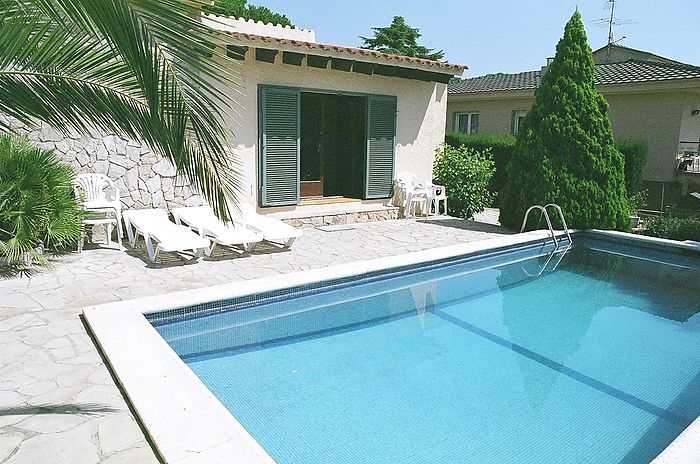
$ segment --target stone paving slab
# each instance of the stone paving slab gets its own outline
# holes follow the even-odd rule
[[[53,269],[29,278],[0,280],[0,464],[86,463],[157,463],[156,458],[78,317],[83,306],[98,304],[340,264],[355,261],[492,238],[509,232],[493,224],[448,218],[422,220],[398,220],[307,229],[291,250],[282,250],[270,244],[261,244],[254,253],[237,253],[220,246],[212,258],[193,262],[181,256],[164,253],[157,267],[150,265],[145,251],[140,249],[126,252],[92,246],[80,254],[71,254],[55,260]],[[486,211],[478,219],[495,223],[497,212]]]

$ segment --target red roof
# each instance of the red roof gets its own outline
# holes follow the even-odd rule
[[[463,71],[468,66],[453,64],[447,62],[390,54],[373,50],[344,46],[300,41],[296,40],[271,37],[238,32],[226,32],[230,35],[245,42],[255,42],[271,46],[287,45],[312,50],[318,50],[378,59],[381,60],[398,62],[397,65],[404,64],[420,65],[427,66],[453,71]]]

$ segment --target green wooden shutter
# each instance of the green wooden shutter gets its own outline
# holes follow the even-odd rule
[[[365,194],[365,198],[387,198],[391,196],[392,190],[394,170],[397,101],[396,97],[369,96],[367,107],[367,152]]]
[[[260,206],[296,205],[299,200],[299,167],[300,145],[300,95],[298,90],[281,88],[261,88],[259,101],[260,127],[261,140],[260,153]]]

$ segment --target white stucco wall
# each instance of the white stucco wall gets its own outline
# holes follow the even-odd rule
[[[239,105],[237,113],[225,122],[235,135],[231,143],[237,161],[241,167],[244,200],[257,205],[258,181],[258,86],[262,84],[295,87],[312,90],[317,89],[368,94],[397,96],[397,126],[395,172],[410,171],[423,178],[431,179],[435,148],[444,141],[445,117],[447,102],[447,86],[443,84],[374,75],[370,76],[352,72],[306,67],[305,63],[299,66],[281,64],[281,53],[277,57],[275,64],[256,61],[252,49],[247,52],[246,60],[236,63],[235,69],[239,76],[240,85],[237,89],[225,88],[220,90],[230,93]]]

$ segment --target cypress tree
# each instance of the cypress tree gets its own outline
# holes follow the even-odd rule
[[[554,60],[548,67],[535,94],[535,100],[520,128],[513,158],[507,166],[508,181],[501,193],[501,223],[508,228],[519,229],[527,208],[535,204],[557,203],[561,206],[569,226],[573,228],[629,229],[629,219],[624,180],[624,157],[615,147],[610,122],[607,116],[608,102],[594,89],[594,62],[578,9],[566,25],[563,38],[558,43]]]

